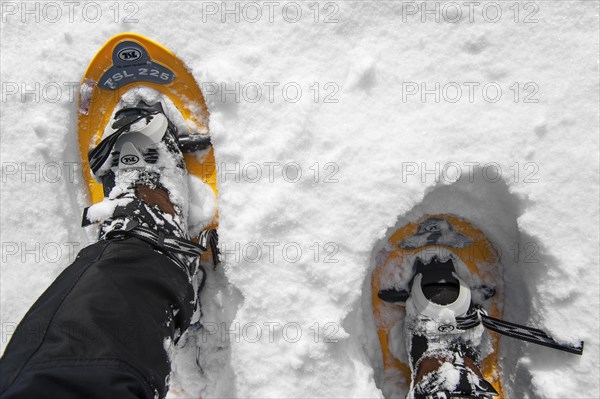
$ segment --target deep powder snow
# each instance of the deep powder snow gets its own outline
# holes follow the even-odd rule
[[[79,157],[76,130],[76,87],[91,57],[110,36],[123,31],[140,32],[173,50],[188,64],[205,91],[211,116],[210,125],[219,173],[219,232],[224,264],[210,274],[203,295],[203,316],[172,350],[173,368],[169,397],[381,397],[381,361],[370,308],[370,271],[386,238],[394,229],[429,213],[453,213],[473,221],[501,250],[505,273],[505,319],[539,326],[564,342],[587,341],[582,357],[503,338],[500,355],[508,398],[599,398],[599,146],[598,1],[480,2],[468,16],[468,6],[458,2],[300,2],[296,3],[150,2],[74,4],[71,17],[67,3],[3,2],[1,40],[2,105],[0,142],[2,159],[0,295],[3,349],[27,309],[84,245],[94,240],[94,230],[79,228],[81,211],[87,203],[77,164]],[[209,198],[194,211],[199,224],[215,203]],[[199,196],[209,195],[196,183]]]

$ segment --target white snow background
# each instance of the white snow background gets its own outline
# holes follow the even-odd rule
[[[508,398],[599,398],[599,83],[599,5],[598,1],[479,2],[471,11],[465,3],[428,2],[426,15],[420,2],[308,2],[237,3],[240,11],[222,15],[225,7],[235,11],[236,2],[19,2],[3,1],[1,31],[1,148],[2,164],[1,219],[2,262],[1,289],[2,348],[29,307],[91,237],[80,225],[81,209],[86,205],[81,178],[71,178],[69,162],[78,162],[76,85],[97,49],[112,35],[128,30],[144,34],[176,52],[205,86],[219,174],[220,240],[226,253],[224,265],[208,277],[204,322],[212,329],[190,333],[174,351],[170,397],[259,397],[270,398],[335,397],[382,398],[380,357],[370,307],[370,274],[376,254],[392,230],[426,213],[450,212],[470,219],[500,247],[505,267],[505,319],[543,327],[560,341],[587,341],[581,357],[506,338],[501,341],[502,367]],[[431,91],[422,99],[422,87]]]

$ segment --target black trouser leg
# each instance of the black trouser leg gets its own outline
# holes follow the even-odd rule
[[[17,328],[0,361],[0,399],[15,398],[155,398],[156,393],[162,398],[167,393],[166,380],[170,372],[170,363],[165,348],[165,340],[172,340],[176,333],[181,333],[188,327],[194,306],[194,293],[186,274],[165,255],[154,250],[149,244],[134,238],[119,240],[101,241],[82,250],[75,261],[63,272],[34,304]]]

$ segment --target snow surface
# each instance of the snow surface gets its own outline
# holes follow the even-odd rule
[[[86,203],[82,182],[70,162],[77,162],[75,85],[98,48],[111,36],[122,31],[137,31],[171,48],[186,61],[206,90],[219,174],[219,235],[227,257],[223,268],[211,273],[204,294],[204,330],[190,332],[174,351],[170,397],[381,397],[381,359],[370,308],[370,271],[388,233],[426,213],[451,212],[467,218],[484,230],[502,251],[505,268],[505,319],[540,326],[562,341],[586,340],[584,355],[580,357],[508,339],[501,344],[504,379],[509,398],[599,398],[599,154],[598,1],[502,2],[502,17],[494,24],[494,9],[482,17],[483,1],[469,21],[466,5],[460,22],[412,11],[421,2],[320,2],[317,23],[312,2],[302,2],[302,17],[294,24],[294,6],[284,2],[270,6],[260,3],[262,15],[255,23],[255,9],[245,8],[237,23],[229,13],[222,22],[222,2],[104,2],[99,20],[81,4],[72,10],[58,1],[62,15],[38,2],[3,2],[1,33],[2,109],[0,134],[2,163],[1,216],[2,261],[0,283],[2,346],[33,302],[93,236],[79,227],[81,209]],[[440,102],[432,95],[409,95],[407,90],[435,87],[440,82]],[[503,89],[499,102],[487,101],[495,94],[493,82]],[[302,89],[301,99],[292,103],[297,85]],[[461,100],[454,102],[456,86],[463,89]],[[470,102],[468,85],[478,83]],[[490,83],[486,101],[480,89]],[[458,164],[463,177],[454,183]],[[493,182],[498,166],[502,171],[498,182]],[[436,164],[444,174],[436,181]],[[25,3],[34,14],[22,14]],[[473,162],[488,168],[469,169]],[[271,23],[267,7],[274,7]],[[295,181],[298,165],[303,174]],[[39,94],[24,94],[29,87]],[[271,100],[267,87],[275,87]]]

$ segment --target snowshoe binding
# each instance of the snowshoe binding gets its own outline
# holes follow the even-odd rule
[[[372,303],[383,359],[383,392],[385,397],[397,397],[405,395],[410,399],[449,399],[459,398],[484,399],[501,398],[503,394],[498,359],[500,334],[573,353],[582,354],[583,342],[578,345],[570,345],[557,342],[541,330],[500,320],[503,302],[502,267],[498,253],[484,233],[467,221],[452,215],[426,216],[395,231],[377,257],[377,263],[372,275]]]
[[[101,226],[101,238],[108,238],[122,229],[138,232],[146,228],[145,237],[179,256],[196,256],[200,248],[188,242],[190,237],[208,250],[201,255],[202,264],[218,264],[217,238],[218,218],[217,202],[216,165],[209,130],[209,113],[199,83],[188,66],[172,51],[144,36],[129,31],[112,36],[99,50],[90,62],[81,81],[77,124],[83,177],[87,187],[88,199],[93,206],[86,212],[84,223],[99,222]],[[126,227],[121,226],[124,215],[128,215]],[[137,223],[139,227],[134,230],[132,226]]]
[[[475,324],[478,308],[471,300],[471,291],[465,282],[458,277],[451,256],[442,261],[436,256],[424,261],[418,258],[415,264],[415,274],[410,285],[410,294],[406,302],[406,314],[403,335],[412,371],[410,389],[408,398],[421,399],[437,398],[441,399],[472,398],[491,399],[499,394],[483,377],[480,370],[482,336],[484,331],[482,324]]]
[[[188,174],[178,140],[176,127],[167,116],[160,101],[150,104],[141,100],[134,105],[121,104],[108,125],[100,142],[88,155],[92,174],[103,186],[104,200],[86,209],[83,224],[100,223],[100,239],[108,239],[121,236],[133,236],[148,242],[162,250],[191,275],[196,271],[198,258],[207,248],[192,241],[188,233],[187,220],[189,197]]]

